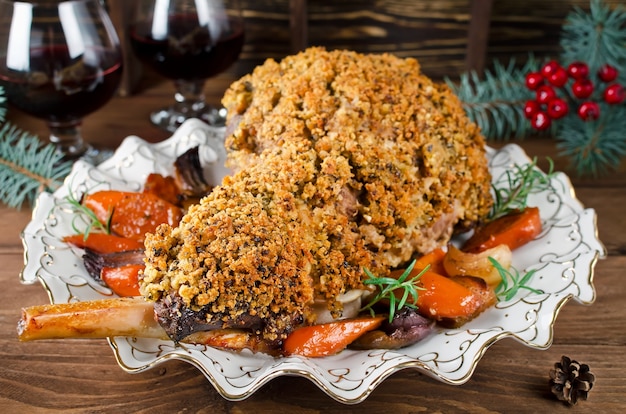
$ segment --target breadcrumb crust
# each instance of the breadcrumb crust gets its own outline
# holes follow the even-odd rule
[[[274,341],[293,328],[294,315],[312,323],[312,299],[324,297],[336,316],[341,313],[341,304],[335,300],[338,295],[354,288],[362,288],[363,266],[382,276],[415,256],[448,243],[454,228],[468,228],[486,216],[492,203],[483,138],[477,126],[468,120],[460,103],[445,85],[438,84],[421,74],[418,61],[387,55],[365,55],[347,51],[312,48],[278,62],[271,59],[231,85],[223,99],[229,122],[226,144],[229,166],[237,171],[185,215],[177,229],[164,225],[146,239],[146,266],[141,289],[146,298],[154,301],[175,290],[192,310],[207,307],[225,321],[247,313],[264,320],[263,336]]]

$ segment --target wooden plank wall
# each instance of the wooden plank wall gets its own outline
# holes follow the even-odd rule
[[[246,25],[246,40],[241,58],[229,71],[228,75],[239,77],[251,71],[268,57],[279,59],[293,52],[293,46],[303,41],[310,45],[350,49],[362,52],[390,52],[403,57],[414,57],[419,60],[424,73],[436,79],[447,77],[454,79],[469,67],[488,66],[494,58],[506,63],[512,56],[522,63],[531,51],[537,56],[556,56],[559,51],[558,41],[561,27],[565,17],[575,6],[588,9],[590,0],[241,0]],[[479,10],[486,5],[490,8],[483,17],[488,29],[483,47],[474,47],[469,50],[487,50],[479,56],[467,56],[472,9]],[[129,18],[130,8],[125,0],[106,0],[121,37],[127,36],[125,28]],[[135,89],[141,75],[137,61],[128,55],[125,83],[121,89],[121,94],[131,93]],[[625,6],[626,0],[603,0],[612,7]],[[474,21],[472,36],[480,38],[484,34],[474,30],[482,26]]]
[[[458,76],[466,67],[466,52],[472,0],[389,0],[385,1],[367,0],[308,0],[306,5],[307,11],[307,36],[309,45],[321,45],[331,48],[347,48],[363,52],[392,52],[400,56],[410,56],[418,58],[425,73],[435,78]],[[566,15],[575,5],[588,10],[589,0],[493,0],[486,58],[487,63],[495,58],[507,61],[512,55],[524,59],[530,50],[539,56],[557,54],[560,29]],[[241,61],[234,69],[238,75],[246,73],[267,57],[280,58],[290,53],[292,37],[299,34],[290,32],[290,0],[243,0],[247,29],[247,39]],[[604,0],[613,7],[626,4],[624,0]]]

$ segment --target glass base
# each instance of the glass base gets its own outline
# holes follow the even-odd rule
[[[83,152],[79,154],[69,154],[63,153],[62,149],[57,149],[57,151],[61,152],[63,156],[62,155],[61,161],[65,161],[74,162],[80,160],[96,166],[100,164],[104,161],[110,158],[114,153],[114,151],[109,149],[99,149],[87,144],[84,148]]]
[[[163,129],[173,133],[188,119],[194,118],[199,119],[212,126],[220,127],[225,125],[226,117],[226,109],[209,106],[205,106],[201,111],[195,111],[183,113],[177,110],[173,107],[165,108],[154,112],[150,114],[150,119],[153,124]]]
[[[100,164],[110,158],[114,153],[114,151],[109,149],[99,149],[92,146],[88,144],[87,150],[81,155],[79,159],[83,161],[87,162],[95,166]]]
[[[49,141],[55,146],[56,151],[62,156],[61,161],[68,161],[73,162],[80,159],[96,166],[113,155],[113,151],[108,149],[98,149],[87,143],[82,139],[80,124],[80,120],[73,120],[66,122],[49,122],[50,134]]]

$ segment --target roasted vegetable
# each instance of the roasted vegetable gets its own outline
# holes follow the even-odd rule
[[[415,308],[405,307],[397,312],[391,322],[384,320],[379,329],[372,330],[362,335],[349,345],[350,348],[363,350],[370,349],[397,349],[411,345],[428,336],[433,330],[434,321],[424,317],[417,312]]]
[[[246,349],[256,352],[262,352],[271,355],[279,356],[281,353],[281,348],[273,343],[268,342],[262,339],[261,336],[254,333],[249,330],[237,329],[215,329],[213,330],[196,332],[183,339],[183,342],[206,345],[217,348],[239,351]]]
[[[425,272],[420,279],[419,285],[425,290],[420,292],[417,302],[418,311],[423,315],[439,322],[446,320],[469,320],[476,316],[483,307],[483,304],[479,296],[474,294],[471,290],[448,277],[432,272]]]
[[[512,253],[509,247],[505,244],[501,244],[491,248],[475,253],[470,253],[462,251],[453,245],[449,246],[448,251],[443,260],[443,265],[446,275],[451,276],[475,276],[484,279],[490,286],[494,288],[500,284],[502,280],[500,273],[493,265],[490,258],[494,259],[504,268],[508,269],[512,261]]]
[[[384,317],[364,317],[360,318],[341,320],[324,324],[301,327],[295,330],[287,336],[283,344],[283,350],[286,355],[299,355],[307,357],[321,357],[335,354],[344,349],[352,342],[365,333],[379,327],[384,319]]]
[[[479,252],[504,244],[513,250],[535,239],[542,232],[542,225],[538,207],[527,207],[523,210],[517,210],[488,222],[484,225],[477,228],[471,238],[463,245],[462,250],[468,252]]]
[[[165,176],[155,173],[151,173],[147,177],[144,183],[143,193],[151,193],[171,203],[180,207],[183,195],[179,186],[174,178],[170,176]]]
[[[175,162],[175,177],[177,184],[185,195],[195,197],[200,197],[210,192],[212,188],[207,182],[204,176],[204,171],[200,160],[199,147],[196,146],[188,150],[177,158]]]
[[[139,250],[143,250],[144,247],[142,242],[138,240],[104,233],[91,233],[87,234],[77,234],[66,236],[62,239],[66,242],[76,247],[93,251],[101,254],[105,254],[126,251]]]
[[[167,338],[164,331],[154,319],[153,304],[147,302],[140,298],[115,298],[99,300],[35,306],[22,309],[22,317],[18,324],[18,336],[21,341],[44,339],[71,338],[104,338],[114,336],[132,336],[148,338]]]
[[[100,274],[102,280],[113,292],[119,296],[124,297],[140,296],[139,283],[139,273],[146,267],[142,264],[129,264],[116,267],[103,267]]]
[[[94,212],[100,222],[109,222],[111,231],[115,234],[124,237],[133,238],[143,242],[146,233],[155,231],[157,226],[163,223],[176,226],[182,217],[182,210],[176,206],[151,193],[142,193],[107,190],[85,195],[82,203]]]
[[[439,325],[451,328],[457,328],[476,317],[485,310],[492,306],[497,302],[497,298],[493,288],[492,288],[481,278],[470,276],[459,276],[455,277],[450,277],[451,280],[467,289],[472,293],[479,304],[478,308],[470,315],[463,315],[452,318],[444,318],[439,321]]]

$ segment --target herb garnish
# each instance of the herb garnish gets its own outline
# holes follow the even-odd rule
[[[494,192],[494,203],[489,218],[494,219],[501,217],[515,210],[522,210],[526,208],[529,194],[545,191],[549,189],[551,179],[554,175],[553,169],[554,165],[551,159],[547,158],[550,164],[548,173],[544,173],[536,168],[536,157],[532,162],[523,166],[515,165],[515,169],[506,171],[506,180],[508,185],[499,188],[492,184],[492,188]]]
[[[111,234],[110,226],[113,213],[109,214],[107,222],[103,223],[99,220],[94,212],[90,209],[82,204],[74,195],[71,191],[64,199],[70,204],[72,211],[75,215],[72,220],[72,227],[75,232],[80,234],[84,234],[85,240],[95,228],[98,232],[102,232],[106,234]],[[76,221],[80,218],[87,227],[82,231],[76,223]]]
[[[537,270],[532,270],[526,273],[522,276],[515,268],[511,267],[511,270],[505,269],[497,260],[492,257],[488,257],[490,262],[499,273],[502,280],[495,290],[496,295],[499,300],[509,301],[517,294],[520,289],[525,289],[533,293],[538,294],[545,293],[541,290],[528,286],[528,283],[536,271]]]
[[[529,195],[549,190],[551,185],[551,180],[554,176],[554,162],[548,157],[549,167],[548,173],[544,173],[536,167],[538,159],[534,158],[531,163],[522,166],[515,164],[514,169],[506,171],[506,185],[498,187],[492,183],[492,188],[494,192],[494,204],[488,217],[491,221],[517,210],[522,210],[526,208]],[[375,297],[360,311],[368,310],[374,315],[373,306],[383,300],[387,300],[389,304],[389,321],[391,322],[397,310],[405,306],[415,309],[419,291],[424,289],[417,286],[416,282],[422,276],[429,266],[410,279],[408,279],[416,262],[414,259],[398,279],[390,277],[377,277],[364,267],[364,271],[368,278],[362,283],[378,287]],[[506,270],[495,258],[489,257],[490,261],[500,274],[502,281],[496,288],[495,292],[499,300],[511,300],[520,289],[525,289],[534,293],[539,294],[544,292],[527,285],[534,274],[535,269],[521,276],[516,269]],[[394,291],[402,289],[402,297],[398,300]],[[408,301],[410,297],[413,301]]]
[[[405,306],[416,309],[416,304],[418,297],[418,290],[423,290],[423,288],[417,286],[416,282],[427,270],[431,266],[429,265],[412,278],[408,279],[415,265],[416,261],[414,259],[397,280],[392,277],[378,277],[365,268],[364,271],[369,278],[362,282],[367,285],[372,285],[378,287],[378,291],[374,298],[364,307],[360,310],[369,310],[372,315],[374,315],[373,305],[385,299],[389,301],[389,322],[392,321],[396,311]],[[402,298],[398,300],[394,291],[402,289]],[[413,301],[407,302],[410,297]]]

